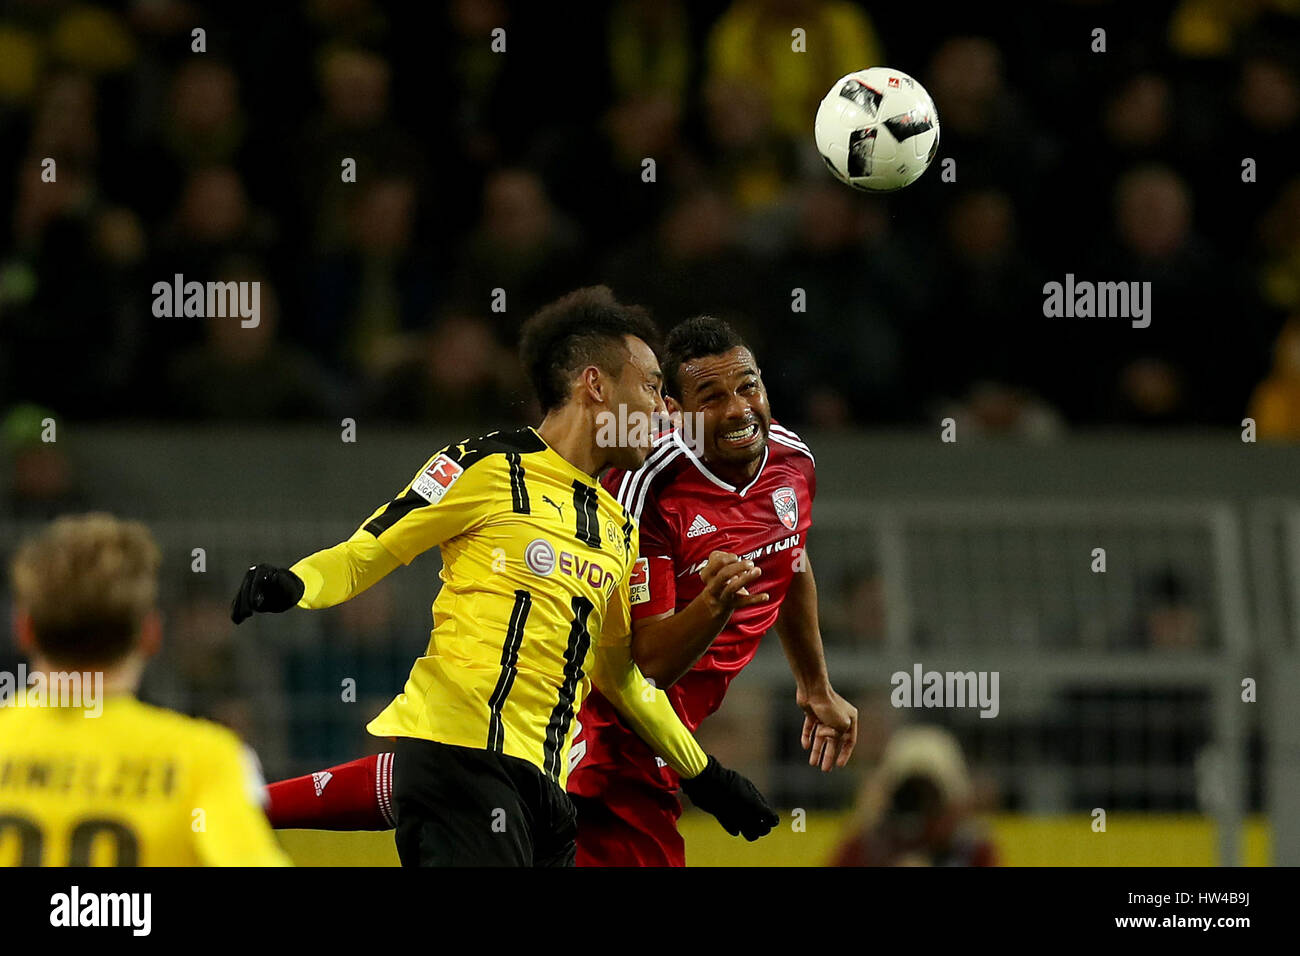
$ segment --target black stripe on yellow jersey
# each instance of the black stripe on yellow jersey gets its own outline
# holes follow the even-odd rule
[[[573,615],[564,660],[563,679],[555,706],[552,710],[546,729],[543,770],[553,779],[559,780],[563,763],[567,774],[567,756],[569,743],[568,732],[573,720],[578,682],[583,679],[583,667],[591,641],[587,620],[595,607],[584,597],[574,597],[571,601]]]
[[[512,688],[518,668],[519,650],[522,642],[524,629],[531,606],[531,594],[525,590],[516,590],[515,601],[501,654],[501,672],[489,702],[489,720],[487,748],[495,752],[501,752],[504,735],[501,713],[501,709]]]

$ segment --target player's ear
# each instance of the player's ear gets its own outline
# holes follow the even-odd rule
[[[664,395],[664,401],[669,419],[674,428],[681,429],[682,425],[683,415],[682,409],[677,400],[670,396]]]
[[[583,392],[590,401],[599,404],[603,404],[610,399],[611,383],[601,369],[594,365],[589,365],[582,370],[580,377]]]

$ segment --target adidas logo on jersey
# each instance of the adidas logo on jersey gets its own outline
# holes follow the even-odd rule
[[[332,778],[332,773],[328,771],[320,771],[312,773],[312,779],[315,791],[317,797],[321,796],[324,790]]]
[[[687,538],[693,538],[708,533],[716,532],[718,529],[701,515],[697,514],[687,532]]]

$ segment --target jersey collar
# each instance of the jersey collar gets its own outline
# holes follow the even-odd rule
[[[594,476],[583,471],[565,458],[545,441],[534,426],[527,426],[544,446],[544,452],[561,468],[567,471],[573,476],[587,484],[598,488],[602,487],[600,481]]]
[[[723,489],[737,494],[742,497],[751,489],[761,476],[768,459],[769,449],[765,442],[762,461],[759,468],[752,479],[742,488],[736,486],[721,479],[708,469],[681,437],[680,431],[673,431],[673,438],[689,459],[705,478]]]

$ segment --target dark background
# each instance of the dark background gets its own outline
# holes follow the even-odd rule
[[[345,414],[395,422],[528,420],[533,412],[512,360],[518,326],[537,305],[582,283],[608,282],[623,299],[650,305],[664,326],[705,311],[735,319],[758,348],[778,415],[792,426],[916,425],[959,411],[992,431],[1039,435],[1092,424],[1237,426],[1273,365],[1273,346],[1300,294],[1298,20],[1271,3],[1071,2],[940,7],[798,0],[546,4],[481,0],[446,3],[72,3],[32,0],[5,5],[0,101],[0,404],[34,402],[70,419],[303,420]],[[911,72],[933,93],[943,127],[936,167],[901,194],[869,198],[835,184],[816,157],[810,129],[817,101],[837,76],[877,61]],[[179,272],[189,280],[260,279],[265,329],[151,316],[152,284]],[[1070,272],[1084,280],[1153,282],[1153,326],[1134,330],[1124,320],[1044,319],[1042,286]],[[1297,434],[1299,359],[1291,355],[1274,378],[1267,433]],[[771,53],[789,46],[791,24],[807,29],[808,53]],[[58,184],[39,183],[39,159],[57,158]],[[358,182],[340,183],[341,158],[357,160]],[[206,29],[207,53],[190,52],[190,29]],[[791,289],[807,291],[808,313],[791,313]],[[489,32],[505,28],[507,53],[491,53]],[[1258,182],[1241,182],[1244,157],[1256,159]],[[941,182],[939,163],[956,159],[956,182]],[[641,182],[642,158],[655,158],[657,180]],[[506,290],[506,312],[490,311],[494,288]],[[1106,30],[1106,53],[1091,52],[1095,27]]]

